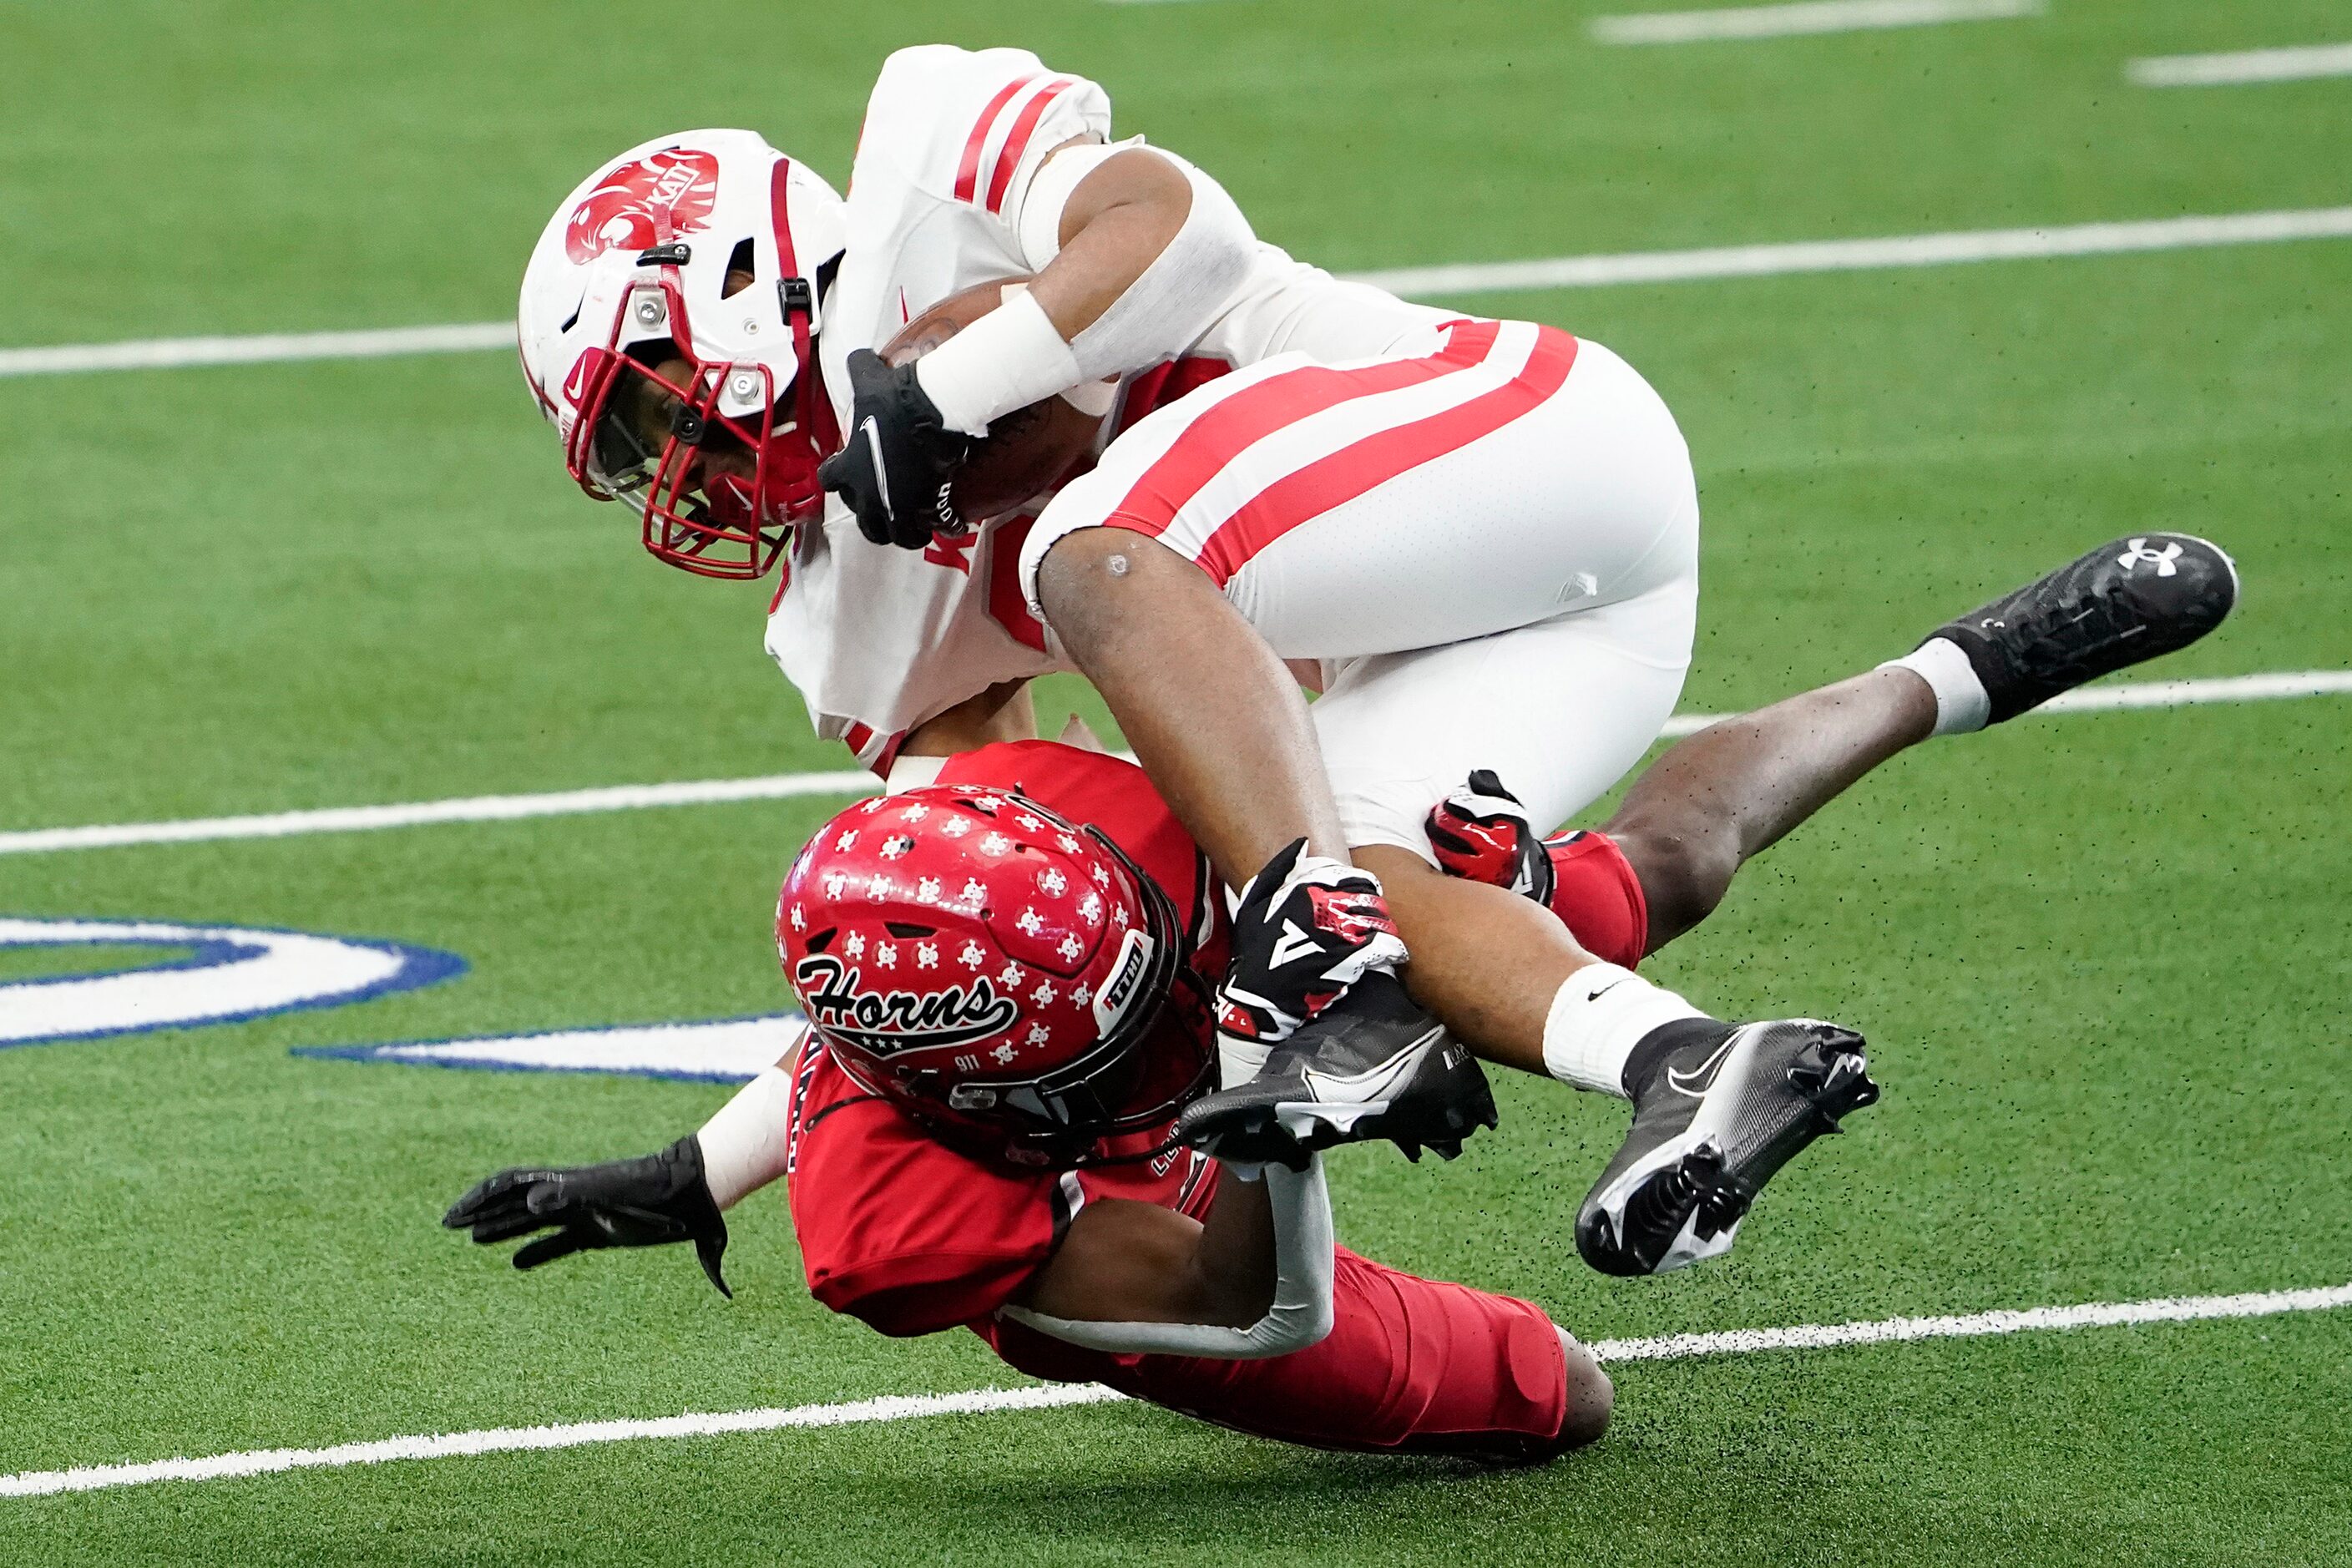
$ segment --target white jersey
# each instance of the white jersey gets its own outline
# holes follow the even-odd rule
[[[886,61],[869,102],[846,195],[847,250],[821,307],[817,356],[842,427],[848,428],[846,356],[856,348],[880,349],[909,321],[948,297],[984,281],[1038,271],[1052,259],[1066,183],[1045,181],[1037,212],[1028,206],[1049,153],[1076,139],[1109,140],[1109,97],[1089,79],[1051,72],[1029,51],[929,46],[898,51]],[[1063,668],[1025,606],[1016,567],[1030,517],[1003,518],[918,552],[868,543],[838,498],[830,498],[822,521],[797,528],[765,646],[803,695],[819,735],[846,742],[868,765],[883,766],[905,731],[995,684]],[[1446,316],[1362,285],[1342,283],[1263,244],[1254,268],[1215,321],[1190,342],[1166,344],[1160,362],[1191,357],[1242,367],[1286,352],[1334,362],[1381,355]]]

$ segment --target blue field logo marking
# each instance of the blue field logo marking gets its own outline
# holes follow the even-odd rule
[[[303,1057],[497,1071],[595,1073],[678,1080],[728,1083],[745,1083],[795,1048],[805,1021],[798,1012],[700,1021],[595,1027],[333,1047],[297,1047],[291,1054]]]
[[[466,972],[466,961],[451,952],[395,942],[273,929],[141,921],[0,917],[0,948],[124,947],[153,951],[157,962],[0,983],[0,1048],[238,1022],[296,1010],[342,1005],[437,983]]]

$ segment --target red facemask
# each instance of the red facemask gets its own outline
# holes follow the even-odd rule
[[[642,540],[647,551],[668,564],[705,576],[748,581],[766,575],[789,543],[791,527],[821,516],[825,497],[815,468],[839,445],[837,426],[814,353],[814,282],[798,275],[784,209],[789,163],[779,159],[772,174],[780,304],[792,333],[795,364],[792,417],[779,422],[773,376],[766,365],[705,361],[695,351],[675,267],[661,267],[659,279],[630,290],[605,348],[587,350],[572,372],[580,415],[567,443],[567,466],[576,482],[596,498],[643,497]],[[615,346],[634,300],[648,287],[663,294],[676,354],[691,367],[682,382],[665,377]],[[730,416],[719,411],[722,399],[736,407],[756,406],[757,414]],[[649,424],[667,426],[657,446],[647,438]]]

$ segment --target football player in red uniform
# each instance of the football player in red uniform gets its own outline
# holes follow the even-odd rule
[[[1334,1244],[1319,1154],[1293,1149],[1271,1163],[1206,1156],[1184,1139],[1182,1117],[1213,1079],[1212,993],[1225,966],[1220,884],[1141,771],[1100,752],[1037,741],[1025,692],[988,692],[921,727],[901,789],[847,809],[809,841],[789,872],[776,908],[779,952],[810,1016],[800,1048],[737,1095],[698,1132],[650,1157],[572,1170],[513,1168],[478,1184],[444,1218],[488,1244],[551,1228],[514,1255],[525,1268],[583,1249],[691,1240],[721,1290],[726,1208],[772,1180],[787,1179],[810,1289],[830,1307],[902,1336],[968,1325],[1015,1367],[1050,1380],[1092,1381],[1240,1429],[1323,1447],[1542,1459],[1600,1436],[1614,1394],[1592,1355],[1528,1303],[1386,1269]],[[1426,827],[1450,874],[1529,900],[1621,972],[1711,913],[1739,868],[1887,757],[1948,728],[1933,686],[1913,667],[1893,664],[1707,729],[1664,753],[1601,830],[1539,838],[1498,779],[1482,773],[1433,810]],[[1634,1131],[1583,1203],[1576,1234],[1589,1261],[1627,1274],[1675,1266],[1727,1247],[1748,1207],[1674,1192],[1692,1163],[1770,1173],[1872,1090],[1866,1079],[1810,1101],[1801,1121],[1719,1101],[1710,1085],[1769,1025],[1696,1039],[1687,1022],[1669,1019],[1643,1038],[1608,1090],[1634,1102]],[[1943,629],[1953,639],[2021,618],[2065,576],[2106,581],[2097,552]],[[1553,1033],[1502,1020],[1503,1060],[1557,1076]],[[2066,676],[2054,659],[2012,671],[2011,699],[1979,721],[2011,718]]]
[[[515,1254],[526,1268],[584,1247],[692,1240],[719,1289],[725,1209],[769,1181],[786,1180],[810,1290],[824,1303],[895,1336],[970,1327],[1017,1370],[1052,1381],[1095,1382],[1227,1426],[1318,1447],[1538,1461],[1601,1435],[1612,1390],[1595,1360],[1531,1303],[1396,1272],[1335,1245],[1319,1152],[1298,1155],[1302,1169],[1215,1160],[1171,1138],[1173,1117],[1213,1079],[1212,1000],[1227,942],[1219,882],[1139,768],[1110,756],[1058,743],[1016,739],[963,749],[928,784],[853,806],[818,831],[793,865],[776,907],[779,948],[812,1021],[797,1050],[747,1087],[700,1131],[656,1155],[583,1169],[504,1171],[459,1200],[446,1222],[491,1242],[554,1227]],[[1009,732],[1019,701],[971,724],[958,742]],[[965,713],[950,713],[914,742],[951,734]]]

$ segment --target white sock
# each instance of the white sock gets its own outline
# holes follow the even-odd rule
[[[1628,1097],[1622,1079],[1628,1058],[1640,1041],[1660,1026],[1683,1019],[1707,1017],[1677,994],[1666,991],[1614,964],[1595,963],[1576,972],[1560,986],[1547,1016],[1541,1053],[1551,1075],[1570,1086],[1624,1099]]]
[[[1990,698],[1963,649],[1945,637],[1933,637],[1907,656],[1880,664],[1879,668],[1900,668],[1913,671],[1927,683],[1937,700],[1937,717],[1933,735],[1969,732],[1985,728],[1990,715]]]
[[[718,1206],[723,1210],[784,1173],[792,1078],[782,1067],[771,1067],[758,1075],[712,1117],[698,1133],[704,1160],[706,1182]]]

